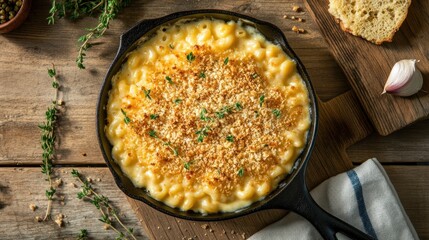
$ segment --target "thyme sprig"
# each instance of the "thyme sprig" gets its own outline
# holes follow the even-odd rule
[[[77,39],[80,45],[76,59],[76,63],[79,68],[84,69],[84,59],[86,56],[86,51],[94,45],[92,41],[103,36],[109,27],[111,20],[115,19],[120,11],[131,1],[129,0],[89,0],[85,1],[67,0],[51,0],[51,7],[49,11],[48,24],[54,24],[56,18],[66,18],[73,20],[98,14],[98,23],[95,27],[86,29],[88,32]]]
[[[59,108],[62,102],[59,98],[59,91],[60,85],[58,79],[56,70],[54,65],[52,65],[52,69],[48,69],[48,74],[52,81],[52,86],[55,90],[55,100],[53,100],[51,105],[50,105],[45,113],[45,122],[37,127],[41,128],[41,147],[43,151],[42,155],[42,159],[41,172],[46,176],[46,180],[49,182],[49,186],[45,193],[48,203],[45,215],[43,221],[47,220],[51,213],[52,203],[56,189],[53,184],[53,161],[55,158],[55,146],[57,138],[56,137],[56,125],[58,118]]]
[[[88,239],[88,234],[89,236],[87,229],[81,229],[80,232],[77,237],[77,240],[84,240]]]
[[[133,228],[126,227],[119,217],[117,211],[111,204],[108,198],[101,194],[97,193],[88,180],[84,180],[83,176],[77,170],[73,169],[71,173],[73,177],[79,181],[82,185],[81,190],[77,195],[77,199],[86,200],[92,204],[99,210],[101,214],[101,218],[98,220],[108,225],[108,227],[115,231],[118,235],[117,239],[132,239],[136,240]],[[125,233],[121,231],[113,226],[115,220],[125,231]]]

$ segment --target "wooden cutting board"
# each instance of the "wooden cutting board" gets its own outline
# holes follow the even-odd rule
[[[312,188],[329,177],[352,168],[352,163],[348,158],[345,151],[347,147],[361,140],[367,136],[372,132],[372,128],[354,93],[350,91],[326,103],[319,102],[320,109],[319,118],[319,129],[315,147],[309,165],[307,176],[309,187]],[[286,212],[283,210],[270,210],[261,212],[231,220],[216,222],[195,222],[178,219],[159,212],[140,202],[129,198],[129,201],[145,229],[147,234],[153,239],[186,239],[190,238],[197,239],[239,239],[246,238],[262,228],[284,216]]]
[[[424,88],[427,93],[429,86],[429,0],[413,0],[407,17],[399,31],[395,35],[392,43],[388,43],[378,46],[353,35],[343,32],[328,11],[328,0],[306,0],[307,8],[314,21],[318,24],[320,31],[330,46],[330,50],[347,77],[350,84],[357,95],[365,110],[379,134],[385,136],[418,120],[429,116],[429,94],[420,94],[407,98],[395,97],[387,94],[381,95],[385,83],[392,67],[398,61],[404,59],[417,59],[421,61],[417,66],[422,71],[425,82]]]

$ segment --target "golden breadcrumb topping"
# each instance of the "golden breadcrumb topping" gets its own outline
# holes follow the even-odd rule
[[[212,51],[211,46],[195,45],[192,52],[184,53],[168,49],[183,63],[151,71],[147,77],[149,83],[140,88],[135,98],[141,101],[129,101],[130,104],[123,104],[122,108],[129,121],[128,125],[139,137],[139,144],[154,153],[151,159],[145,159],[149,164],[148,168],[155,173],[172,179],[182,174],[190,183],[187,187],[208,185],[227,196],[239,185],[243,186],[244,178],[250,177],[257,182],[269,182],[274,167],[280,165],[279,153],[285,151],[291,143],[284,133],[293,130],[303,117],[303,107],[287,104],[287,92],[284,88],[292,88],[296,86],[270,86],[256,60],[249,56],[234,55],[230,50],[221,53]],[[134,99],[130,95],[126,98]]]

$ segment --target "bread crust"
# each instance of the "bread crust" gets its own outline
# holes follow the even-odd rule
[[[412,0],[409,0],[408,5],[406,8],[406,12],[400,21],[398,21],[397,25],[392,29],[388,37],[380,39],[370,39],[366,38],[363,36],[353,32],[352,30],[346,27],[341,19],[334,16],[336,20],[337,23],[339,23],[341,30],[348,33],[352,34],[352,35],[360,37],[368,41],[377,45],[380,45],[384,43],[385,42],[392,42],[395,34],[398,31],[408,15],[409,8],[411,4]]]

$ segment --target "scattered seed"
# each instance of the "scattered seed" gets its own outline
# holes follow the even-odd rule
[[[300,7],[296,5],[295,4],[292,8],[293,11],[297,12],[301,12],[302,11],[301,7]]]
[[[32,203],[32,204],[29,205],[29,208],[33,211],[34,211],[38,208],[37,207],[36,205]]]

